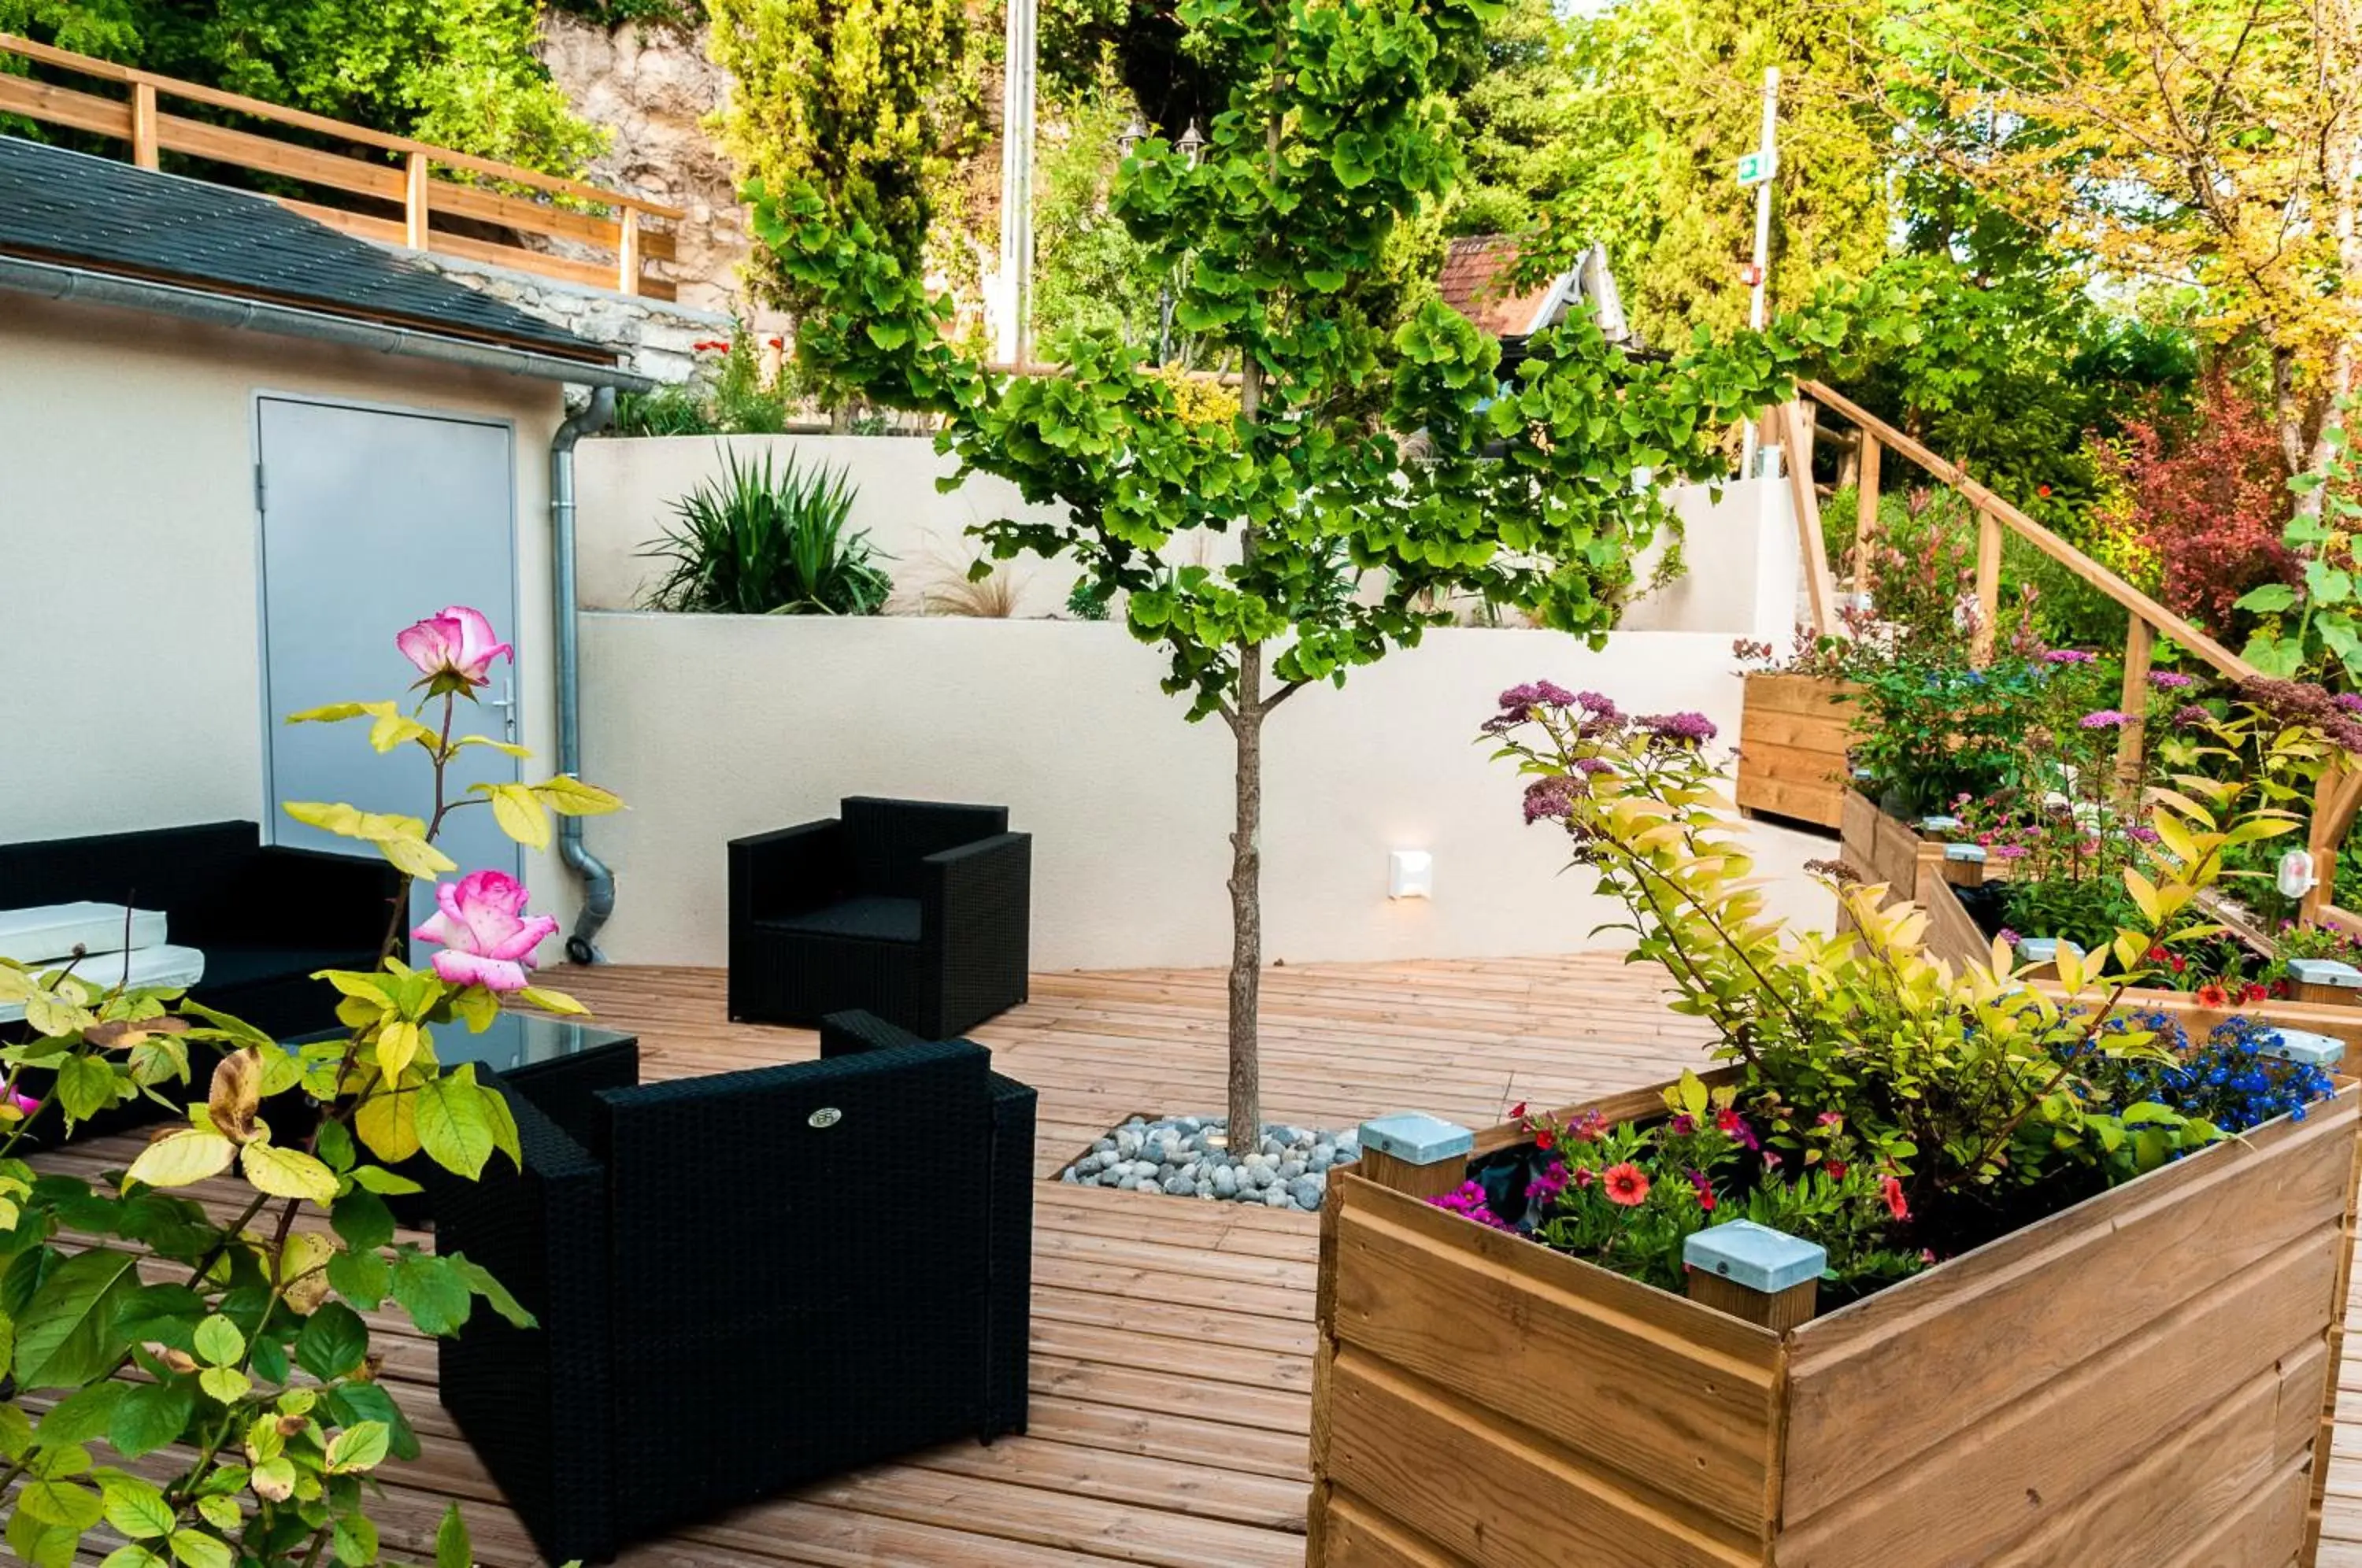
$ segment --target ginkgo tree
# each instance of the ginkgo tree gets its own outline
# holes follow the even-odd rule
[[[1719,345],[1702,339],[1672,359],[1638,361],[1614,349],[1580,309],[1505,371],[1499,344],[1433,298],[1394,321],[1387,245],[1403,221],[1446,197],[1462,168],[1446,91],[1476,63],[1495,0],[1335,4],[1304,0],[1184,0],[1188,51],[1223,83],[1226,95],[1194,160],[1164,136],[1145,138],[1125,161],[1111,203],[1131,235],[1178,277],[1175,319],[1236,376],[1237,414],[1210,416],[1111,333],[1055,343],[1057,373],[992,374],[946,340],[950,311],[857,209],[809,181],[754,188],[756,234],[815,303],[799,327],[798,350],[808,370],[880,403],[934,413],[963,468],[1010,480],[1027,502],[1062,505],[979,528],[991,557],[1068,557],[1098,602],[1121,597],[1130,630],[1166,657],[1165,688],[1232,734],[1229,1115],[1234,1149],[1261,1123],[1256,1020],[1263,944],[1260,900],[1264,726],[1282,705],[1453,620],[1452,601],[1525,612],[1545,624],[1598,639],[1614,624],[1638,554],[1672,518],[1650,482],[1726,472],[1717,439],[1737,418],[1786,394],[1794,365],[1841,338],[1847,315],[1832,309]]]
[[[571,998],[529,982],[532,950],[556,922],[524,914],[524,889],[503,873],[481,871],[436,887],[441,913],[414,934],[444,945],[422,966],[401,958],[408,879],[458,870],[436,842],[452,812],[486,809],[520,842],[546,844],[549,812],[612,812],[614,797],[570,778],[447,795],[446,772],[468,747],[507,744],[453,730],[486,678],[481,646],[414,639],[421,627],[461,625],[455,609],[403,634],[422,675],[414,701],[340,704],[295,717],[320,723],[368,718],[377,751],[423,748],[434,768],[433,809],[426,819],[334,804],[292,804],[291,815],[367,844],[404,874],[375,969],[323,972],[344,1029],[330,1038],[292,1045],[173,990],[100,985],[66,963],[39,971],[0,958],[0,1001],[22,1006],[30,1038],[0,1048],[0,1348],[11,1382],[0,1409],[0,1488],[9,1487],[6,1543],[35,1568],[68,1568],[102,1525],[120,1540],[105,1568],[234,1568],[242,1563],[364,1566],[382,1560],[370,1475],[390,1457],[414,1457],[419,1445],[399,1407],[375,1378],[365,1314],[392,1307],[425,1335],[456,1333],[480,1299],[520,1327],[533,1320],[500,1283],[472,1261],[398,1240],[387,1198],[420,1190],[398,1167],[418,1156],[471,1180],[497,1155],[519,1160],[518,1132],[505,1101],[468,1066],[442,1066],[437,1032],[488,1028],[505,1005],[580,1013]],[[26,1164],[24,1143],[143,1099],[174,1115],[122,1173],[96,1181]],[[456,1505],[434,1541],[436,1568],[469,1568],[473,1556]],[[235,1172],[235,1198],[198,1201],[176,1191]]]

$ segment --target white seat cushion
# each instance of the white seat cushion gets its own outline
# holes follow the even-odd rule
[[[126,949],[127,911],[124,906],[86,901],[0,911],[0,956],[32,965],[68,958],[78,945],[94,954],[118,952]],[[161,911],[128,911],[129,948],[160,947],[166,941],[166,917]]]
[[[164,944],[137,949],[128,954],[114,953],[86,956],[73,966],[72,975],[107,991],[125,985],[132,988],[169,988],[192,987],[201,980],[204,966],[204,954],[195,948]],[[21,1003],[0,1003],[0,1024],[21,1021],[25,1012]]]

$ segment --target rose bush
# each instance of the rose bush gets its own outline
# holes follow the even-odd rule
[[[290,803],[291,815],[367,843],[405,874],[376,969],[318,975],[340,994],[337,1037],[288,1043],[171,990],[97,987],[67,965],[42,973],[0,959],[0,999],[24,1006],[27,1031],[0,1050],[0,1350],[10,1377],[0,1412],[0,1486],[11,1486],[5,1540],[35,1568],[67,1568],[105,1530],[117,1540],[105,1568],[216,1568],[377,1564],[385,1546],[370,1511],[372,1471],[418,1450],[400,1407],[381,1384],[365,1315],[392,1307],[428,1336],[456,1333],[479,1300],[524,1327],[530,1315],[480,1265],[399,1240],[386,1198],[419,1189],[392,1168],[418,1154],[470,1180],[497,1154],[518,1160],[517,1132],[504,1101],[467,1066],[445,1069],[434,1047],[438,1030],[488,1028],[505,1004],[579,1014],[571,998],[528,984],[532,951],[556,922],[524,915],[524,889],[504,874],[481,870],[436,887],[438,911],[416,934],[444,945],[430,966],[415,968],[397,955],[409,878],[458,869],[436,843],[452,812],[482,807],[520,842],[546,844],[548,813],[613,811],[614,797],[569,777],[446,793],[449,764],[470,746],[521,749],[453,726],[509,647],[478,612],[456,605],[400,633],[396,647],[420,671],[415,701],[348,702],[294,715],[292,723],[366,719],[378,753],[418,745],[432,761],[432,812],[426,819],[324,803]],[[182,1118],[103,1182],[28,1165],[19,1148],[53,1104],[69,1130],[105,1109],[144,1098]],[[439,1568],[465,1568],[472,1553],[456,1505],[428,1543]],[[236,1168],[237,1187],[200,1199],[176,1193]]]

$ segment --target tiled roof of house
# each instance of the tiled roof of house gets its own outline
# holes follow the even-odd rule
[[[1548,281],[1529,289],[1518,289],[1509,281],[1518,259],[1515,242],[1503,235],[1488,235],[1451,239],[1438,281],[1441,299],[1496,337],[1523,337],[1534,329],[1537,315],[1556,291],[1556,281]]]
[[[510,347],[602,366],[616,360],[613,351],[418,266],[404,257],[310,219],[266,197],[11,137],[0,136],[0,254],[237,298],[261,301],[455,338]]]

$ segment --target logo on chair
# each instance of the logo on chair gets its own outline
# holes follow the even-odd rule
[[[842,1120],[843,1112],[837,1108],[828,1107],[816,1110],[808,1116],[808,1124],[814,1129],[825,1129],[834,1126]]]

